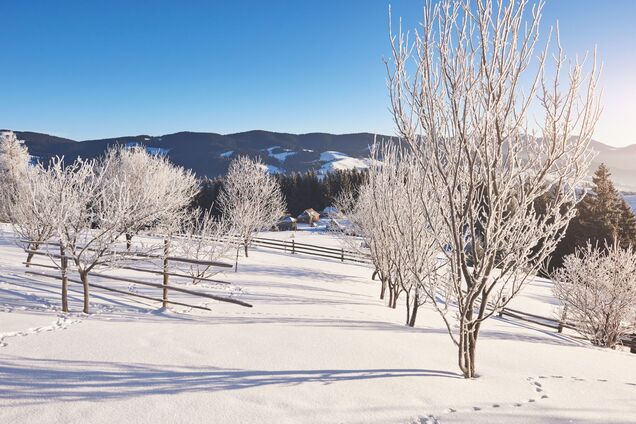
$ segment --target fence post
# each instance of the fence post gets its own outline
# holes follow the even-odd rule
[[[341,262],[344,262],[344,248],[341,248]]]
[[[169,246],[169,242],[167,238],[164,238],[164,242],[163,273],[163,289],[162,304],[163,308],[166,308],[168,303],[168,290],[167,288],[169,280],[169,276],[168,273],[169,269],[168,262]]]
[[[292,249],[291,253],[294,254],[295,254],[295,242],[293,238],[292,241]]]
[[[65,255],[65,251],[62,243],[60,240],[61,269],[62,283],[62,306],[63,312],[68,312],[68,278],[67,273],[68,259]]]

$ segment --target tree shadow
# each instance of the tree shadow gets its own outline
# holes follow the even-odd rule
[[[512,340],[531,341],[533,340],[540,343],[557,345],[580,346],[584,346],[587,344],[565,334],[543,329],[538,324],[529,324],[519,320],[504,317],[492,316],[493,319],[516,327],[531,330],[542,335],[540,336],[531,336],[524,334],[514,333],[503,333],[507,335],[506,339]]]
[[[450,378],[457,379],[463,378],[457,373],[437,370],[408,368],[289,370],[254,370],[154,365],[90,361],[53,360],[16,357],[0,361],[0,399],[21,401],[18,405],[46,403],[52,400],[70,401],[87,400],[96,401],[162,394],[239,390],[267,386],[293,386],[311,383],[332,384],[344,381],[358,381],[412,377]]]

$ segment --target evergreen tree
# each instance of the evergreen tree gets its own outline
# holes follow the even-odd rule
[[[621,216],[620,205],[622,198],[619,192],[615,188],[613,183],[610,178],[611,174],[605,165],[601,164],[596,171],[593,177],[594,190],[581,201],[581,212],[582,224],[590,236],[596,238],[593,242],[597,241],[602,242],[606,240],[611,243],[617,236],[620,239],[619,229]]]
[[[553,269],[561,266],[566,255],[574,253],[577,248],[585,248],[588,241],[593,245],[603,246],[606,244],[611,245],[616,241],[621,247],[636,246],[636,216],[631,208],[615,187],[611,179],[611,174],[606,165],[600,164],[593,177],[593,189],[587,192],[586,196],[577,206],[577,216],[572,219],[562,240],[553,253],[549,268]]]
[[[360,186],[366,181],[367,171],[349,170],[339,170],[323,175],[318,175],[315,171],[311,170],[304,173],[279,174],[275,176],[279,184],[287,205],[287,211],[294,217],[310,207],[320,212],[326,207],[332,205],[337,197],[344,191],[355,193]],[[194,206],[206,210],[211,210],[212,214],[216,216],[220,215],[217,199],[223,184],[223,177],[210,179],[206,178],[200,181],[200,191],[194,201]]]
[[[636,248],[636,215],[631,207],[624,198],[621,198],[619,207],[620,213],[619,230],[619,234],[621,234],[621,247],[626,248],[628,244]]]

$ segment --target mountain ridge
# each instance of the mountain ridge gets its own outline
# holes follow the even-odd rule
[[[365,132],[338,134],[315,132],[299,134],[258,130],[251,130],[235,133],[223,134],[212,132],[183,131],[157,136],[144,134],[78,141],[49,134],[29,131],[14,131],[20,140],[24,140],[32,155],[43,161],[57,155],[63,155],[72,160],[77,157],[90,158],[97,157],[112,144],[140,144],[155,152],[165,154],[176,164],[191,169],[200,177],[214,177],[225,173],[232,158],[238,154],[260,157],[272,172],[304,172],[311,169],[319,173],[328,172],[335,169],[362,168],[375,138],[388,139],[393,137]],[[603,161],[610,169],[617,186],[624,191],[636,192],[636,144],[620,147],[614,147],[592,139],[591,147],[598,153],[592,162],[590,173]]]

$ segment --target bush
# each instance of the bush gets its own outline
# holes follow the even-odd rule
[[[632,248],[623,249],[616,244],[602,248],[594,247],[589,243],[587,247],[565,257],[563,266],[553,274],[555,294],[567,308],[567,319],[575,325],[578,331],[595,345],[613,348],[620,342],[621,337],[634,331],[636,319],[636,254]]]

